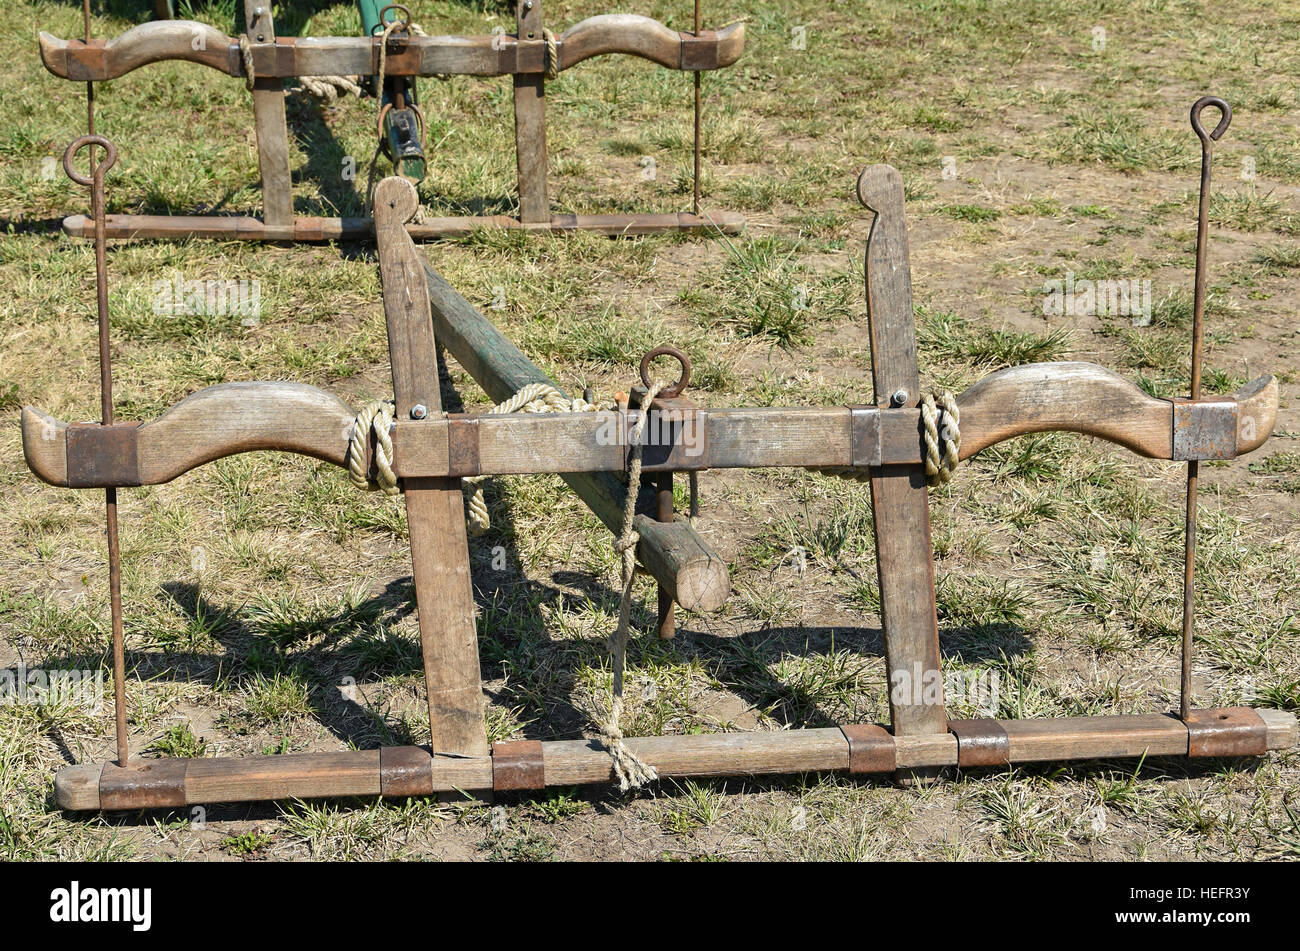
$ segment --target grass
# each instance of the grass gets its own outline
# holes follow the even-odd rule
[[[207,748],[206,741],[194,735],[189,724],[176,724],[168,729],[161,737],[152,744],[150,750],[164,757],[172,757],[195,758],[205,756]]]
[[[852,197],[862,166],[889,161],[904,176],[921,390],[962,389],[1003,366],[1065,358],[1108,365],[1161,398],[1186,393],[1199,147],[1186,122],[1189,93],[1213,78],[1238,111],[1216,154],[1206,318],[1206,390],[1221,392],[1266,371],[1283,381],[1279,436],[1245,462],[1202,467],[1197,697],[1300,710],[1300,605],[1294,580],[1300,472],[1295,441],[1296,183],[1297,25],[1260,0],[1218,11],[1215,31],[1188,30],[1179,4],[870,3],[866,9],[762,1],[705,12],[713,24],[748,14],[748,50],[736,67],[705,75],[704,207],[745,211],[751,223],[743,236],[609,238],[489,232],[428,247],[437,268],[566,390],[625,391],[646,348],[671,341],[691,353],[701,405],[855,405],[875,399],[862,284],[867,215]],[[464,800],[285,802],[259,813],[210,805],[207,836],[134,817],[77,818],[51,808],[51,775],[69,761],[112,757],[111,707],[0,705],[0,856],[9,859],[744,859],[863,860],[1297,858],[1297,757],[1278,753],[1241,772],[1150,759],[965,772],[919,788],[814,775],[661,785],[651,796],[622,796],[600,787],[487,806]],[[326,462],[261,453],[209,464],[167,485],[121,492],[131,749],[150,756],[278,755],[430,741],[403,504],[355,490]],[[944,669],[968,685],[998,683],[997,716],[1064,716],[1168,710],[1176,702],[1184,466],[1150,461],[1073,434],[1029,434],[967,460],[930,503]],[[718,615],[680,613],[676,639],[653,638],[654,586],[636,582],[625,729],[630,735],[793,729],[889,719],[870,487],[815,472],[758,470],[702,474],[700,532],[730,563],[733,597]],[[102,496],[36,484],[22,462],[16,410],[31,403],[69,420],[98,413],[91,248],[59,234],[58,219],[86,211],[85,191],[44,172],[85,124],[83,90],[43,72],[27,29],[0,34],[7,94],[0,106],[0,441],[0,669],[29,664],[108,672]],[[148,420],[201,386],[229,380],[294,380],[324,387],[352,406],[392,392],[376,263],[368,245],[279,248],[197,241],[112,243],[108,251],[118,416]],[[594,737],[607,708],[610,675],[604,640],[616,618],[617,561],[607,533],[557,476],[495,479],[486,486],[495,527],[469,545],[490,739]],[[123,154],[107,183],[110,211],[257,214],[260,200],[246,89],[202,66],[158,63],[99,88],[97,124]],[[552,208],[566,214],[689,210],[690,78],[640,61],[596,57],[547,87]],[[419,84],[437,153],[420,195],[431,214],[511,213],[515,204],[509,81],[462,77]],[[373,148],[373,103],[345,100],[327,109],[295,93],[287,98],[297,214],[359,214],[364,180],[343,175],[349,156],[363,171]],[[1152,321],[1043,313],[1041,284],[1069,270],[1077,280],[1151,279]],[[181,279],[258,281],[259,316],[154,313],[155,283]],[[433,2],[416,14],[439,32],[481,34],[502,20],[493,4]],[[355,32],[355,7],[342,1],[276,13],[284,34]],[[22,1],[12,20],[78,36],[79,9]],[[95,8],[94,34],[110,37],[132,26],[137,3]],[[488,400],[453,359],[448,378],[469,409]],[[634,10],[689,30],[684,7],[652,0]],[[229,29],[236,4],[195,1],[195,17]],[[557,29],[612,7],[583,0],[553,15]],[[951,712],[983,716],[978,692],[951,692]],[[1102,51],[1089,42],[1099,21],[1112,39]],[[791,48],[792,27],[807,27],[806,49]],[[1238,178],[1250,156],[1258,179]]]

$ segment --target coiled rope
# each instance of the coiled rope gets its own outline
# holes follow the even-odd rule
[[[924,431],[924,463],[928,486],[934,488],[949,482],[960,461],[961,436],[959,407],[951,392],[946,390],[937,395],[928,395],[922,398],[920,406]],[[871,477],[870,468],[840,467],[817,467],[814,471],[860,482],[868,482]]]
[[[546,45],[545,69],[544,74],[546,79],[551,80],[558,78],[559,72],[558,45],[557,37],[549,28],[543,28],[543,35]]]
[[[241,33],[238,38],[238,43],[242,58],[245,74],[246,90],[253,91],[256,79],[252,51],[252,45],[251,41],[246,33]]]
[[[488,414],[531,413],[571,413],[596,411],[600,407],[579,397],[569,399],[553,386],[540,382],[526,385],[508,399],[490,409]],[[467,505],[467,518],[470,535],[480,535],[490,527],[490,518],[483,491],[482,484],[489,476],[475,476],[462,480],[471,489]]]
[[[659,778],[655,769],[638,758],[625,744],[621,726],[627,645],[629,637],[633,586],[637,570],[636,549],[640,539],[635,529],[637,490],[641,477],[644,432],[650,414],[642,411],[628,435],[630,446],[628,485],[620,531],[612,546],[621,559],[621,590],[618,622],[608,641],[613,679],[609,717],[599,729],[611,757],[620,792],[640,787]],[[361,490],[398,494],[397,478],[392,469],[392,443],[390,434],[395,408],[393,401],[375,400],[359,411],[352,426],[346,460],[350,481]],[[592,412],[600,408],[580,397],[568,398],[548,383],[530,383],[490,410],[488,414]],[[471,533],[480,534],[491,525],[481,486],[487,475],[463,479],[471,489],[467,513]],[[374,433],[376,478],[371,480],[365,460],[370,434]],[[657,380],[650,385],[640,403],[648,408],[665,384]]]
[[[341,97],[349,94],[360,98],[364,92],[358,81],[360,77],[339,75],[325,75],[321,76],[298,76],[301,90],[327,103],[332,103]]]
[[[349,478],[353,485],[364,491],[380,491],[389,496],[397,495],[399,491],[396,474],[392,470],[393,452],[390,430],[394,421],[395,405],[393,401],[375,400],[368,404],[356,415],[351,431],[346,460]],[[371,433],[375,436],[375,465],[377,478],[370,478],[366,462],[366,455]]]
[[[936,397],[932,394],[924,396],[920,405],[924,429],[925,457],[925,469],[928,483],[932,488],[949,482],[959,462],[959,453],[961,441],[959,408],[952,392],[945,390]],[[943,414],[940,427],[940,410]]]

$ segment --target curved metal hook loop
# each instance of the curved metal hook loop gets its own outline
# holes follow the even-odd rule
[[[1192,106],[1190,112],[1190,119],[1193,129],[1204,145],[1208,145],[1209,140],[1218,141],[1229,127],[1232,117],[1232,110],[1228,103],[1222,98],[1210,95],[1206,95],[1197,100]],[[1201,113],[1208,106],[1212,106],[1220,111],[1220,120],[1213,130],[1207,133],[1201,119]]]
[[[83,186],[92,187],[102,182],[103,176],[116,162],[117,154],[115,146],[107,139],[98,135],[83,135],[69,144],[63,156],[63,168],[70,179]],[[105,158],[97,164],[92,163],[92,177],[86,177],[77,172],[73,164],[76,153],[89,146],[97,146],[105,150]]]
[[[657,395],[661,398],[672,398],[680,395],[688,386],[691,376],[691,362],[688,356],[681,350],[670,345],[661,345],[647,352],[643,357],[640,364],[640,377],[643,384],[648,388],[651,384],[649,376],[649,366],[654,359],[661,356],[669,356],[678,361],[682,368],[681,376],[677,383],[669,387],[662,388]]]
[[[382,32],[390,23],[398,22],[402,24],[400,28],[401,32],[409,32],[411,20],[411,13],[405,5],[398,3],[389,3],[380,9],[378,16],[378,22],[372,30],[372,36]],[[385,16],[390,10],[394,11],[393,19],[385,21]],[[400,11],[403,15],[399,20],[395,11]]]

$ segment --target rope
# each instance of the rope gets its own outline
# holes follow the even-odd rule
[[[302,89],[315,97],[331,103],[337,100],[340,95],[350,94],[360,98],[364,91],[360,84],[361,76],[323,75],[314,77],[306,76],[299,77]],[[380,53],[380,69],[378,85],[378,94],[382,100],[382,91],[386,57],[386,41]],[[405,25],[408,33],[415,36],[425,36],[429,35],[417,24],[409,23]],[[394,26],[401,25],[403,21],[395,20],[388,23],[382,35],[385,41]],[[437,78],[447,78],[446,74],[437,74]]]
[[[924,427],[924,439],[926,451],[925,468],[928,483],[932,488],[949,482],[959,462],[959,451],[961,443],[959,408],[951,392],[945,390],[936,397],[932,394],[925,396],[920,405]],[[943,415],[941,430],[937,422],[940,409]]]
[[[358,82],[359,77],[338,75],[325,75],[315,77],[305,76],[299,77],[301,89],[316,98],[329,103],[335,102],[340,96],[350,94],[359,98],[364,92]]]
[[[256,78],[252,53],[252,44],[247,34],[241,33],[238,38],[238,43],[242,57],[244,67],[246,87],[248,91],[253,91]]]
[[[558,42],[554,33],[549,28],[543,28],[543,35],[546,45],[545,68],[545,79],[552,80],[558,78],[559,73]]]
[[[488,414],[533,413],[563,413],[596,411],[599,407],[595,404],[587,402],[580,397],[568,398],[550,384],[538,382],[526,385],[506,400],[488,410]],[[462,480],[470,489],[467,516],[470,535],[480,535],[490,528],[490,518],[483,491],[482,484],[489,476],[475,476]]]
[[[391,401],[375,400],[365,406],[356,416],[351,432],[346,461],[350,480],[356,487],[365,491],[380,490],[390,496],[398,494],[397,478],[392,469],[393,450],[390,432],[394,419],[395,404]],[[377,480],[370,479],[366,464],[366,452],[372,431],[376,442],[374,458]]]
[[[613,677],[611,709],[608,721],[601,729],[621,791],[638,788],[658,778],[656,770],[639,759],[624,743],[620,723],[623,710],[623,682],[630,623],[632,592],[636,571],[635,550],[640,538],[634,527],[636,500],[642,465],[642,439],[649,412],[642,412],[629,436],[631,452],[627,491],[620,534],[613,546],[622,557],[622,589],[618,625],[609,640]],[[663,384],[656,380],[648,388],[641,402],[642,409],[648,409]]]
[[[961,442],[959,406],[950,391],[944,391],[938,395],[923,396],[920,406],[924,428],[925,457],[924,462],[928,485],[933,488],[949,482],[960,461],[959,453]],[[871,478],[869,469],[846,467],[816,467],[813,471],[866,483]]]
[[[642,411],[629,434],[630,450],[628,484],[620,533],[613,546],[620,557],[622,583],[618,623],[608,642],[613,676],[611,704],[608,719],[599,729],[613,762],[613,769],[621,792],[641,787],[659,778],[655,769],[641,760],[625,745],[620,724],[624,709],[623,692],[633,590],[637,569],[635,553],[640,538],[635,529],[635,509],[642,467],[643,437],[650,413]],[[392,468],[392,444],[389,430],[393,424],[394,402],[374,400],[357,414],[352,428],[347,455],[348,478],[360,489],[398,494],[397,480]],[[600,407],[579,397],[568,398],[552,385],[539,382],[527,385],[489,410],[488,414],[594,412]],[[467,516],[472,534],[478,535],[491,526],[481,487],[484,475],[462,480],[471,487]],[[370,433],[374,432],[377,480],[370,480],[365,461]],[[649,386],[640,404],[647,409],[665,384],[657,380]]]

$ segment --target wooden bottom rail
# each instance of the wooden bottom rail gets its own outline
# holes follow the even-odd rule
[[[297,217],[291,226],[268,226],[259,218],[226,216],[107,215],[105,235],[109,238],[174,238],[191,237],[261,241],[319,241],[365,239],[374,236],[372,218]],[[407,232],[415,240],[468,236],[478,230],[584,231],[613,236],[629,236],[668,232],[715,231],[736,235],[744,229],[744,217],[732,211],[695,215],[688,213],[638,214],[552,215],[550,222],[524,223],[508,215],[430,218],[421,223],[407,225]],[[72,237],[93,237],[93,225],[87,216],[77,215],[64,218],[63,230]]]
[[[498,743],[490,757],[432,756],[422,747],[390,747],[377,750],[234,758],[142,760],[125,771],[112,763],[69,766],[56,774],[55,793],[59,807],[69,810],[165,808],[196,804],[302,798],[433,795],[440,793],[489,793],[494,790],[612,783],[611,759],[597,739],[543,742]],[[996,764],[971,761],[966,753],[971,737],[997,736],[1008,763],[1189,755],[1189,727],[1173,715],[1154,714],[1022,720],[952,721],[952,733],[892,737],[882,729],[866,731],[891,747],[892,757],[863,757],[858,763],[893,763],[895,768]],[[841,772],[850,770],[850,741],[840,728],[785,731],[633,738],[625,742],[664,778],[784,775],[808,772]],[[1233,709],[1194,712],[1192,736],[1196,736],[1198,722],[1222,722],[1229,733],[1259,742],[1257,748],[1227,745],[1202,746],[1199,755],[1250,755],[1295,747],[1299,741],[1296,718],[1282,711]],[[532,755],[536,783],[520,787],[516,769],[509,784],[501,780],[502,764],[525,764]],[[884,765],[859,772],[890,772]],[[982,757],[998,744],[980,746]]]

